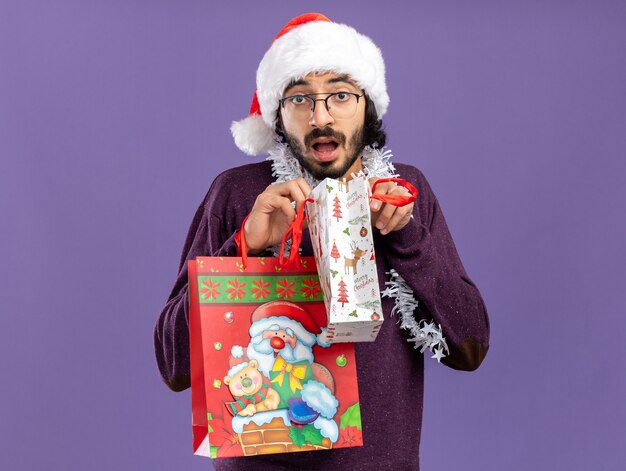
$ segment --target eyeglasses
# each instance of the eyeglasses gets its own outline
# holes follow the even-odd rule
[[[319,101],[324,102],[328,112],[334,119],[350,119],[356,114],[357,106],[360,98],[365,95],[349,92],[337,92],[333,93],[320,93],[295,95],[279,99],[279,102],[284,112],[295,119],[310,119],[314,113],[316,104]],[[325,98],[314,98],[319,95],[329,95]]]

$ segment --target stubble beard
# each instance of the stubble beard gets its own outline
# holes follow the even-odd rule
[[[333,137],[343,144],[346,152],[346,157],[343,163],[337,168],[333,168],[337,161],[327,162],[320,162],[310,157],[303,155],[306,149],[297,139],[283,131],[285,142],[289,147],[293,155],[304,169],[314,178],[319,181],[328,178],[338,179],[343,176],[352,166],[360,156],[365,146],[364,139],[364,124],[351,137],[347,146],[345,146],[346,138],[344,134],[333,130],[329,127],[321,129],[315,129],[305,137],[305,144],[318,137]]]

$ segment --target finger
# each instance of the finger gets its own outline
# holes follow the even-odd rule
[[[371,198],[370,203],[370,210],[375,213],[379,210],[381,206],[380,201]],[[372,188],[374,184],[374,183],[379,179],[375,177],[368,179],[369,186],[370,184],[370,189]],[[374,194],[373,191],[372,194]]]
[[[312,191],[312,190],[304,178],[299,178],[294,181],[298,184],[298,185],[302,191],[303,194],[307,199]]]
[[[271,193],[290,198],[290,200],[296,202],[296,211],[300,209],[300,207],[310,192],[310,188],[303,178],[293,180],[275,185],[267,190]]]
[[[382,231],[384,229],[394,213],[398,208],[394,206],[389,204],[385,204],[380,212],[376,222],[376,228]]]
[[[294,209],[289,198],[284,197],[276,195],[272,197],[270,204],[276,209],[280,209],[287,218],[291,221],[296,218],[296,214]]]
[[[382,195],[391,193],[395,187],[392,183],[382,183],[384,184],[377,185],[372,195]],[[370,209],[374,212],[378,212],[382,208],[383,204],[380,200],[372,199],[370,202]]]
[[[288,197],[266,191],[259,196],[256,201],[251,213],[256,213],[257,211],[269,215],[275,212],[275,210],[280,209],[288,216],[288,213],[281,209],[285,205],[289,205],[293,214],[293,209],[291,206],[291,201]]]
[[[393,192],[397,187],[394,182],[387,182],[377,185],[374,190],[372,194],[388,194]]]
[[[303,178],[299,178],[297,179],[277,184],[273,184],[266,188],[266,192],[277,194],[284,196],[291,196],[295,201],[295,195],[299,198],[306,198],[311,192],[311,188]]]
[[[304,202],[309,196],[311,192],[311,189],[307,182],[303,178],[299,178],[293,181],[294,185],[293,193],[296,204],[296,210],[299,211],[301,207]]]
[[[370,208],[372,212],[377,213],[380,209],[382,206],[382,202],[380,201],[375,199],[371,199],[370,204]]]
[[[397,209],[389,220],[385,226],[381,231],[381,234],[385,235],[386,234],[393,231],[401,228],[406,224],[405,220],[408,220],[408,210],[404,207]],[[399,227],[401,222],[404,222],[401,227]]]

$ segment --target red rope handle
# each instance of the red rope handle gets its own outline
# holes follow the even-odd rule
[[[296,217],[290,226],[282,240],[281,245],[279,262],[280,266],[284,268],[288,266],[291,266],[297,262],[299,258],[299,248],[301,243],[303,230],[302,228],[304,220],[306,205],[307,202],[315,203],[312,198],[307,198],[303,203],[297,213]],[[291,234],[292,242],[289,257],[287,261],[285,261],[284,252],[286,242]]]
[[[249,215],[247,215],[244,219],[241,226],[240,230],[235,234],[235,241],[237,245],[238,250],[237,251],[237,256],[240,256],[242,259],[242,264],[245,271],[247,265],[248,251],[247,246],[245,240],[244,231],[244,227]]]
[[[396,182],[411,192],[411,196],[403,195],[395,195],[383,194],[385,195],[376,194],[372,194],[371,199],[375,199],[399,207],[407,205],[415,201],[418,195],[418,190],[412,184],[405,180],[400,178],[384,178],[376,180],[371,189],[373,193],[376,187],[379,183],[392,182]]]

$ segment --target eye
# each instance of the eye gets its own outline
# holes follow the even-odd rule
[[[339,92],[335,94],[334,93],[334,97],[335,101],[342,102],[348,101],[350,98],[350,94],[345,92]]]
[[[306,97],[303,95],[295,95],[297,96],[290,97],[290,99],[289,100],[291,104],[296,105],[302,105],[306,103],[307,101]]]

